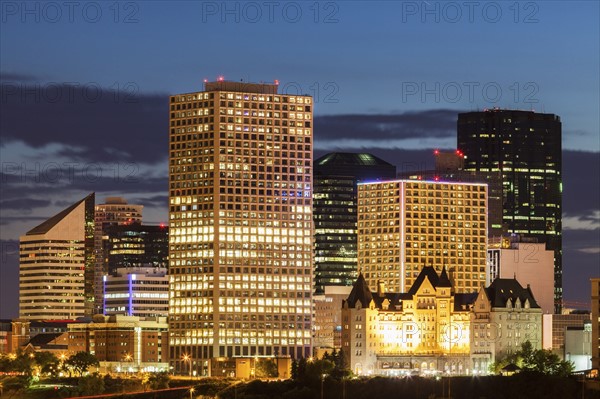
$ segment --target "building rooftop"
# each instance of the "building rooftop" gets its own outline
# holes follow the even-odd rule
[[[535,299],[529,286],[524,289],[516,279],[510,279],[496,278],[489,287],[485,289],[488,297],[491,303],[492,307],[505,307],[508,300],[510,299],[513,305],[518,298],[523,305],[527,299],[531,308],[540,308]]]
[[[374,166],[378,165],[381,166],[392,166],[391,164],[369,153],[354,153],[336,152],[334,153],[329,153],[321,157],[315,161],[315,165],[322,166],[329,166],[336,165],[334,166],[347,165]]]
[[[95,193],[92,193],[87,196],[81,200],[72,205],[55,215],[45,221],[27,232],[26,235],[37,235],[46,234],[50,230],[72,211],[78,206],[82,203],[88,200],[94,200]]]
[[[387,300],[389,308],[398,310],[402,310],[402,301],[407,300],[411,300],[427,277],[434,288],[443,287],[453,288],[444,267],[439,276],[432,266],[427,266],[422,269],[417,278],[411,287],[408,293],[397,293],[387,292],[380,294],[370,290],[366,281],[361,272],[346,300],[348,307],[354,308],[359,301],[362,307],[368,307],[372,300],[377,308],[381,309],[384,301]],[[473,304],[478,295],[476,291],[472,293],[466,293],[454,294],[454,311],[463,311],[468,310],[469,305]]]
[[[231,81],[219,80],[214,82],[205,82],[205,91],[218,91],[241,92],[249,93],[270,94],[276,94],[279,86],[278,82],[270,83],[251,83],[240,81],[241,82]]]

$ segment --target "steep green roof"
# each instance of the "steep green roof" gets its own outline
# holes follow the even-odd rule
[[[391,164],[369,153],[352,153],[337,152],[333,153],[329,153],[316,160],[315,164],[320,166],[339,165],[349,165],[372,166],[380,165],[381,166],[391,166]]]

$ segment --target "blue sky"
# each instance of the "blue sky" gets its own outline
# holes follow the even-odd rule
[[[565,165],[565,297],[574,302],[589,301],[589,276],[600,275],[600,202],[598,176],[600,144],[600,60],[599,3],[595,1],[482,2],[364,2],[360,1],[312,2],[277,1],[273,2],[162,2],[158,1],[80,2],[71,9],[63,2],[8,2],[0,3],[0,53],[1,91],[0,152],[3,167],[0,194],[0,232],[5,248],[14,248],[14,240],[40,221],[95,189],[98,200],[117,193],[146,204],[145,219],[158,223],[166,220],[167,94],[202,90],[202,80],[224,76],[227,80],[279,81],[281,91],[315,95],[315,116],[323,118],[365,115],[363,138],[345,135],[343,129],[319,131],[319,126],[333,126],[316,120],[315,149],[317,155],[332,150],[369,150],[400,166],[406,160],[419,160],[433,148],[455,147],[454,113],[493,107],[527,109],[558,114],[562,118]],[[385,125],[385,117],[418,116],[400,124],[395,139],[378,139],[368,133]],[[15,276],[14,250],[3,250],[0,299],[12,292],[6,284]],[[1,299],[0,316],[15,314]]]

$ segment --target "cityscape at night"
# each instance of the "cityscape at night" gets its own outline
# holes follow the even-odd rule
[[[157,398],[365,398],[370,396],[420,398],[522,397],[567,398],[600,396],[600,7],[598,2],[305,1],[151,1],[79,2],[1,1],[0,12],[0,396],[31,398],[108,397]]]

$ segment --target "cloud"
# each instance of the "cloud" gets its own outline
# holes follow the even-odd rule
[[[457,114],[461,111],[445,109],[432,109],[434,110],[416,111],[392,114],[357,114],[337,115],[315,116],[315,141],[317,146],[319,142],[343,140],[367,140],[373,142],[379,140],[397,140],[431,138],[443,139],[448,138],[455,138]]]
[[[600,229],[600,210],[595,210],[589,214],[583,215],[572,216],[568,215],[563,215],[562,224],[563,222],[563,230],[596,230]]]
[[[32,209],[37,208],[45,207],[51,204],[51,200],[43,200],[31,198],[17,198],[19,199],[6,200],[0,201],[0,208],[4,210],[8,209],[17,210],[27,213],[32,211]]]
[[[169,111],[167,94],[141,94],[137,85],[131,82],[118,89],[104,88],[95,83],[34,83],[15,81],[8,82],[3,80],[1,84],[0,112],[3,116],[0,125],[0,137],[6,142],[20,140],[32,147],[40,147],[54,143],[65,144],[60,155],[76,160],[91,162],[139,162],[152,163],[168,157],[168,123]],[[13,77],[19,76],[8,74]]]
[[[597,212],[600,206],[600,186],[598,183],[598,171],[600,171],[600,153],[594,152],[563,150],[562,154],[563,174],[563,213],[570,217],[580,216],[585,218]]]
[[[146,207],[154,207],[161,208],[167,211],[168,207],[168,195],[157,195],[149,197],[143,197],[133,198],[127,202],[142,204]]]

